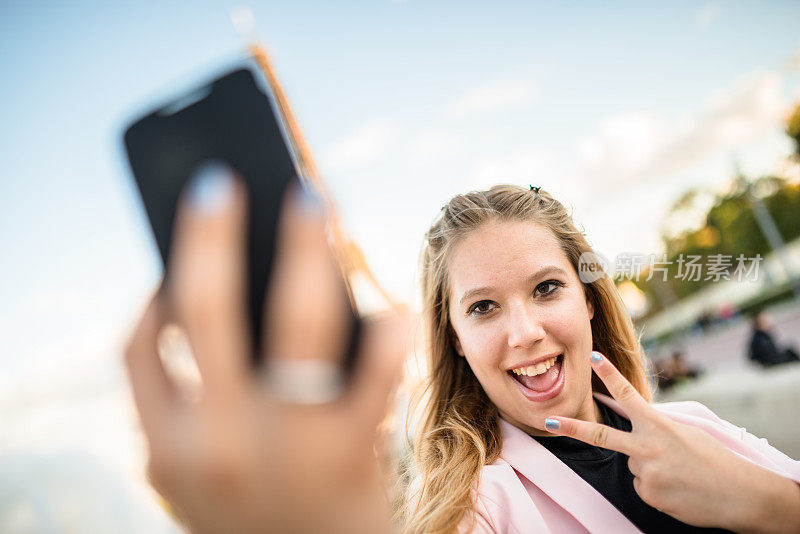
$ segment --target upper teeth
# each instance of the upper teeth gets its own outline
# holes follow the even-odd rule
[[[555,356],[547,360],[534,365],[512,369],[513,373],[518,375],[535,376],[543,373],[555,364],[557,356]]]

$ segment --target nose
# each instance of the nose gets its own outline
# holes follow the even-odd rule
[[[508,344],[510,348],[529,348],[545,337],[545,332],[541,320],[531,306],[522,303],[510,307],[508,315]]]

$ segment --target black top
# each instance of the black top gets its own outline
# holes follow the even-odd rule
[[[563,436],[549,437],[533,437],[599,492],[644,533],[721,533],[730,531],[713,528],[699,528],[684,523],[646,504],[635,491],[633,485],[633,476],[628,467],[628,456],[618,452],[593,446],[572,438]],[[617,429],[629,432],[632,428],[631,422],[598,401],[604,424]]]

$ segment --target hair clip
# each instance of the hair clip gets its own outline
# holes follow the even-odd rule
[[[530,185],[530,191],[535,193],[536,194],[536,198],[540,198],[540,192],[541,186],[534,186]]]

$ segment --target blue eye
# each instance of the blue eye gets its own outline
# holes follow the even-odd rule
[[[553,288],[548,291],[540,292],[541,296],[548,297],[552,295],[558,291],[558,289],[564,286],[564,283],[556,280],[550,280],[543,282],[537,286],[536,291],[538,292],[542,287],[553,286]]]

